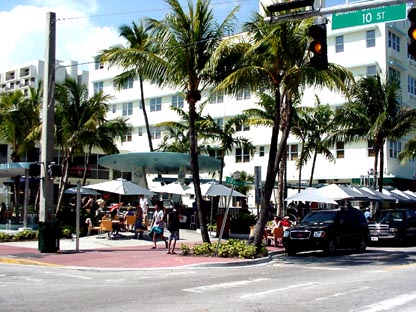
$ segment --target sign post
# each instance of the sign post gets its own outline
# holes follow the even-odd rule
[[[218,255],[218,251],[223,234],[225,226],[228,216],[230,204],[234,189],[236,185],[241,186],[245,185],[243,181],[237,181],[240,177],[240,171],[239,173],[238,171],[234,173],[232,177],[226,177],[226,183],[232,185],[225,212],[219,235],[219,237],[215,253],[215,255]]]

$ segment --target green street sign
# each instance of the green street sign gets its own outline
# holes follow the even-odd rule
[[[332,30],[334,30],[348,27],[359,26],[377,23],[393,21],[406,19],[407,10],[406,9],[406,3],[401,3],[403,4],[399,4],[388,6],[384,6],[359,10],[352,11],[348,12],[338,13],[332,14]]]
[[[239,181],[235,180],[231,177],[226,177],[226,181],[224,181],[228,184],[234,185],[237,186],[244,186],[244,182],[243,181]]]

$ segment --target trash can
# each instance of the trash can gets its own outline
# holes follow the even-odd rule
[[[224,230],[222,237],[223,238],[227,239],[229,238],[230,230],[230,216],[228,215],[225,223]],[[217,226],[216,237],[219,237],[221,228],[223,223],[224,218],[224,214],[219,214],[221,215],[217,215]]]
[[[39,222],[38,227],[39,225],[38,250],[42,253],[53,253],[59,251],[59,244],[60,228],[58,222],[52,221],[48,221],[44,222]]]

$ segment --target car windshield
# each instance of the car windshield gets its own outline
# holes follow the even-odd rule
[[[399,211],[381,211],[375,214],[374,221],[378,223],[386,223],[394,221],[397,222],[401,222],[403,221],[403,217],[401,212]]]
[[[301,224],[327,224],[334,223],[335,218],[337,214],[337,211],[318,211],[316,212],[312,212],[306,215],[304,219],[301,222]]]

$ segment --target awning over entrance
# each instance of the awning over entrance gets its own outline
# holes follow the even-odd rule
[[[14,163],[6,163],[0,164],[0,177],[11,177],[20,175],[21,176],[25,175],[25,170],[28,170],[33,162],[16,162]]]

